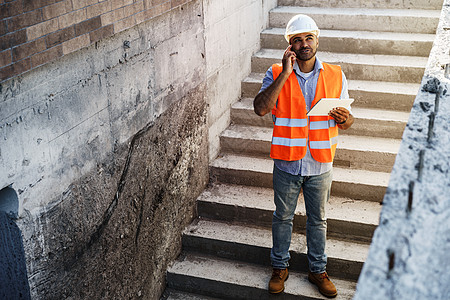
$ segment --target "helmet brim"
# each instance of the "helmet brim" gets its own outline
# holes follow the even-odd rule
[[[290,43],[291,38],[295,36],[296,35],[303,33],[311,33],[315,35],[317,36],[315,37],[319,37],[320,31],[319,29],[314,29],[316,30],[299,30],[292,32],[288,35],[285,34],[284,36],[287,42]]]

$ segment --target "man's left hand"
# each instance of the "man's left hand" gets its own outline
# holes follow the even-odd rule
[[[348,110],[342,107],[339,107],[332,109],[329,113],[329,115],[335,120],[337,124],[341,124],[345,123],[348,119],[350,114]]]
[[[339,108],[335,108],[329,112],[329,115],[335,120],[338,125],[339,128],[345,130],[351,127],[354,122],[354,118],[353,117],[348,110],[342,107],[337,107]]]

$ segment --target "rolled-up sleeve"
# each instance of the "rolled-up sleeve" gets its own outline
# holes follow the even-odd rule
[[[266,71],[265,76],[263,80],[261,88],[259,92],[259,93],[263,91],[269,87],[273,82],[274,81],[273,77],[272,66]]]

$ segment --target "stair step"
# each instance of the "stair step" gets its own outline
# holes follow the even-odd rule
[[[390,173],[395,161],[401,141],[400,139],[384,138],[372,137],[364,136],[340,135],[339,140],[338,149],[336,152],[334,163],[335,166],[343,166],[354,169],[362,169],[371,171],[384,172]]]
[[[334,7],[332,8],[341,7],[366,8],[388,8],[407,9],[412,8],[417,9],[436,10],[440,10],[442,7],[442,0],[430,0],[426,1],[420,0],[396,1],[376,0],[377,1],[357,0],[348,0],[344,1],[340,0],[317,0],[313,1],[307,0],[278,0],[278,5],[283,6],[303,6],[326,7]]]
[[[252,225],[270,228],[272,220],[272,214],[275,208],[273,200],[273,190],[268,188],[222,184],[214,184],[202,193],[197,200],[199,218],[203,218],[233,222],[249,222],[250,219]],[[370,242],[374,231],[378,225],[379,215],[381,208],[379,203],[368,201],[358,201],[347,198],[332,196],[327,204],[326,209],[328,228],[328,236],[335,237],[341,239],[359,241]],[[306,214],[303,199],[301,195],[296,210],[294,220],[294,232],[304,232],[306,221]]]
[[[409,117],[409,113],[405,112],[400,112],[376,109],[368,109],[356,107],[352,108],[352,112],[356,119],[352,127],[346,130],[346,134],[353,135],[362,135],[367,136],[400,139],[402,138],[403,132]]]
[[[352,107],[352,113],[355,119],[355,121],[351,128],[345,131],[346,134],[353,135],[369,136],[401,139],[406,124],[410,114],[406,112],[400,112],[385,110],[371,109],[367,109],[356,107]],[[271,127],[273,126],[272,117],[270,113],[262,117],[256,115],[253,111],[253,99],[249,98],[245,98],[232,105],[231,116],[232,123],[236,124],[256,126]]]
[[[354,8],[314,7],[284,6],[278,6],[270,11],[269,18],[270,27],[284,28],[291,17],[297,14],[304,14],[308,15],[314,19],[320,29],[325,30],[351,30],[374,31],[403,32],[411,32],[431,34],[435,34],[440,15],[440,10],[401,9]]]
[[[272,233],[270,229],[256,227],[203,220],[199,220],[197,224],[192,224],[183,232],[183,251],[200,253],[227,259],[231,259],[248,263],[270,266],[270,250],[272,246]],[[344,241],[327,238],[326,247],[326,252],[328,257],[327,264],[327,271],[331,276],[353,280],[357,280],[361,271],[363,263],[367,256],[369,245],[367,244]],[[293,232],[290,249],[290,269],[293,270],[307,272],[308,268],[306,253],[307,249],[306,244],[306,235]]]
[[[167,288],[164,293],[160,300],[221,300],[218,298],[214,298],[206,296],[190,293],[185,292]]]
[[[435,34],[430,34],[387,32],[355,31],[329,30],[321,30],[319,39],[320,43],[319,47],[319,51],[366,54],[372,54],[395,55],[428,57],[434,40]],[[261,34],[261,48],[276,49],[285,49],[288,45],[284,37],[285,28],[270,28],[264,30]]]
[[[271,268],[227,260],[192,254],[187,254],[176,262],[167,272],[168,287],[188,290],[198,293],[207,294],[216,297],[230,299],[273,299],[273,295],[268,294],[267,288],[271,275]],[[288,279],[285,284],[285,290],[280,299],[293,299],[298,296],[301,299],[325,299],[318,291],[316,287],[307,281],[307,273],[303,273],[292,271]],[[352,281],[331,278],[338,289],[338,296],[334,299],[352,299],[356,287],[356,283]]]
[[[408,83],[386,82],[372,81],[350,80],[349,79],[348,84],[349,93],[350,97],[356,99],[352,106],[355,107],[392,110],[397,111],[410,112],[415,98],[420,88],[420,83]]]
[[[223,131],[220,137],[221,151],[239,154],[246,154],[255,156],[262,156],[266,157],[269,155],[270,151],[272,132],[272,128],[265,127],[235,124],[237,125],[230,125],[227,129]]]
[[[261,88],[263,79],[265,75],[265,73],[250,73],[247,77],[242,80],[241,85],[241,96],[244,98],[253,98],[257,95]]]
[[[384,172],[390,172],[394,163],[396,155],[400,146],[400,140],[384,138],[345,135],[341,134],[339,137],[338,149],[336,153],[334,166],[339,165],[353,168]],[[220,138],[222,151],[238,154],[246,154],[269,157],[270,149],[272,134],[272,128],[244,125],[232,125],[222,133]]]
[[[323,61],[332,64],[342,65],[341,66],[347,78],[351,80],[387,81],[392,82],[420,83],[423,76],[428,57],[384,55],[377,55],[342,53],[320,52],[316,55]],[[252,58],[252,72],[261,73],[265,73],[270,66],[275,63],[280,63],[284,52],[282,49],[260,49]]]
[[[348,88],[350,97],[355,99],[355,101],[352,105],[352,107],[358,107],[393,110],[408,112],[410,111],[416,95],[421,85],[417,83],[381,82],[377,81],[348,80]],[[264,73],[251,73],[241,83],[242,97],[254,98],[261,88],[262,82],[265,75]]]
[[[237,155],[226,154],[212,161],[210,166],[211,170],[211,177],[213,181],[217,181],[225,183],[264,187],[272,187],[272,179],[273,161],[270,159],[266,159],[254,157],[251,158]],[[385,193],[390,174],[385,172],[378,172],[334,167],[333,172],[332,195],[337,196],[348,197],[352,199],[360,199],[381,202]]]

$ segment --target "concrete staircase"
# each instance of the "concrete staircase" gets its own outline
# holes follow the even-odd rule
[[[316,1],[278,0],[278,7],[270,12],[270,27],[261,33],[261,50],[252,57],[252,72],[242,83],[242,99],[233,105],[231,113],[232,123],[221,135],[221,155],[211,163],[211,184],[198,199],[198,218],[185,231],[183,237],[183,253],[167,272],[168,288],[163,298],[168,299],[268,299],[267,285],[271,275],[269,256],[271,245],[271,222],[273,210],[272,173],[273,163],[269,157],[272,121],[271,116],[259,117],[253,112],[252,101],[259,89],[265,72],[272,63],[279,62],[286,45],[283,37],[284,27],[290,17],[298,13],[304,13],[313,17],[321,30],[320,43],[318,55],[323,61],[341,65],[349,81],[349,94],[354,99],[353,111],[356,121],[351,129],[341,133],[334,165],[334,177],[331,200],[328,206],[328,229],[327,252],[329,259],[327,270],[338,288],[338,299],[351,299],[376,226],[382,201],[409,112],[419,86],[439,18],[441,1],[407,1],[410,6],[402,6],[401,1],[320,0]],[[290,275],[284,294],[277,299],[322,299],[316,288],[306,280],[307,270],[304,203],[301,196],[294,221],[294,233],[291,248]]]

